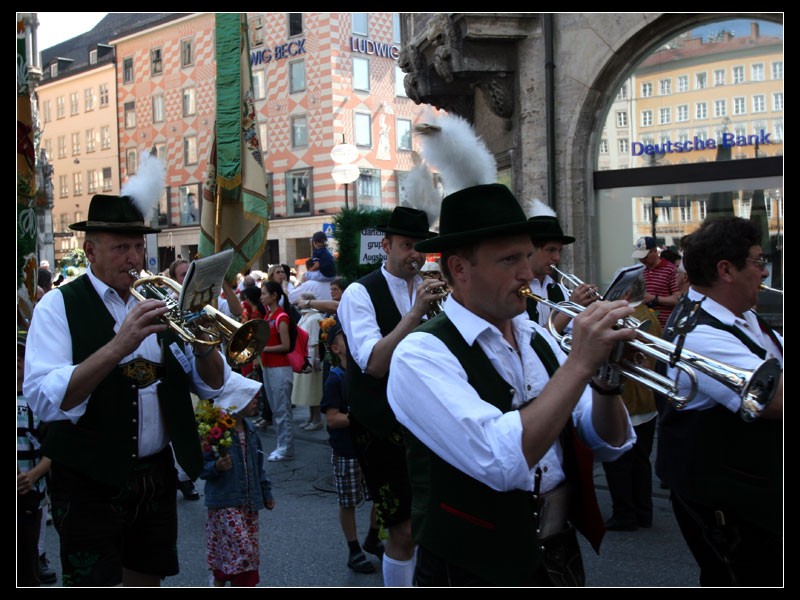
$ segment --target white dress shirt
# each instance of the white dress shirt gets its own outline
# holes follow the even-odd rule
[[[548,296],[548,291],[547,286],[555,283],[561,290],[564,296],[564,301],[569,300],[570,294],[566,287],[557,282],[548,274],[540,281],[537,277],[530,282],[529,286],[532,292],[539,296],[552,301]],[[546,328],[552,308],[542,303],[537,303],[537,309],[539,316],[539,324]],[[570,321],[565,329],[565,332],[571,331],[572,325]]]
[[[35,308],[34,315],[27,337],[24,390],[33,411],[43,421],[71,420],[75,424],[86,411],[88,396],[79,404],[66,412],[60,408],[73,373],[78,365],[73,364],[71,335],[67,320],[63,295],[57,289],[45,294]],[[169,440],[157,395],[157,382],[139,390],[139,456],[147,456],[157,453],[166,446]],[[139,302],[131,296],[124,303],[117,292],[98,279],[89,267],[87,271],[90,281],[115,321],[114,331],[118,332],[126,316]],[[192,373],[192,389],[200,398],[210,398],[217,395],[221,389],[210,388],[197,373],[194,356],[190,346],[186,345],[183,355],[185,360],[178,358]],[[160,346],[156,334],[146,337],[134,352],[124,358],[121,365],[137,358],[143,358],[156,363],[163,363]],[[225,381],[230,373],[230,368],[225,361]],[[166,352],[173,351],[165,347]]]
[[[767,354],[763,360],[754,354],[740,341],[730,333],[707,325],[699,325],[686,336],[684,348],[712,359],[749,371],[758,367],[766,359],[777,358],[783,368],[783,338],[775,332],[780,345],[780,349],[766,333],[762,332],[755,315],[752,311],[746,311],[742,318],[735,315],[729,310],[709,297],[705,298],[701,305],[702,309],[723,323],[738,329],[757,345],[766,350]],[[712,408],[717,404],[722,404],[735,413],[741,408],[741,398],[739,394],[719,381],[697,371],[698,391],[694,398],[682,410],[703,410]],[[679,382],[680,394],[686,394],[689,389],[689,378],[681,372]],[[690,299],[699,300],[705,297],[691,287],[688,293]],[[668,369],[668,376],[674,380],[676,369]]]
[[[368,291],[361,283],[354,282],[345,289],[336,312],[348,342],[348,348],[359,368],[365,373],[374,346],[382,339],[373,303]],[[423,280],[419,275],[415,276],[412,282],[410,294],[407,280],[395,276],[388,272],[384,264],[380,269],[388,284],[390,293],[401,316],[408,314],[416,299],[416,290]]]
[[[314,294],[316,300],[331,300],[330,282],[324,282],[312,280],[307,280],[297,287],[289,286],[289,291],[287,295],[290,303],[295,304],[301,300],[301,295],[307,292]]]
[[[518,489],[533,491],[536,467],[542,469],[541,492],[546,492],[558,486],[565,478],[562,466],[562,450],[557,440],[534,468],[529,468],[522,451],[522,422],[517,409],[505,413],[481,398],[470,384],[466,373],[457,359],[439,338],[427,333],[413,332],[395,348],[389,372],[388,399],[397,419],[439,457],[468,475],[499,491]],[[466,309],[451,296],[446,303],[445,312],[469,345],[477,342],[497,372],[513,389],[512,407],[517,408],[541,393],[549,381],[549,375],[530,344],[533,335],[544,335],[562,365],[566,357],[545,329],[534,323],[524,313],[512,319],[514,333],[520,353],[510,346],[496,327]],[[636,437],[629,423],[626,442],[619,448],[609,446],[595,432],[591,422],[592,392],[587,386],[573,412],[573,422],[583,442],[593,450],[597,461],[613,460],[631,448]]]

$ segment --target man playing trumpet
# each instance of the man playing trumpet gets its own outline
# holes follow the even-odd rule
[[[64,586],[158,586],[162,577],[178,574],[177,542],[176,475],[170,441],[178,461],[189,476],[196,479],[202,466],[202,456],[189,391],[207,399],[218,394],[231,370],[217,350],[196,343],[193,353],[162,320],[168,309],[163,299],[138,301],[131,295],[131,269],[137,272],[143,267],[145,254],[144,234],[158,232],[145,222],[164,187],[164,167],[156,157],[144,154],[138,173],[123,186],[123,196],[95,195],[89,205],[88,220],[70,225],[73,230],[87,232],[83,247],[90,265],[86,274],[46,295],[35,310],[27,341],[24,390],[35,413],[49,425],[42,453],[51,458],[53,522],[59,534]]]

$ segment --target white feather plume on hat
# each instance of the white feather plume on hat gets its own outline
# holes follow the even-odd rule
[[[553,209],[538,198],[534,198],[528,201],[526,201],[521,205],[528,219],[535,217],[545,216],[550,217],[557,217],[557,213]]]
[[[155,154],[148,152],[142,152],[138,169],[123,185],[120,192],[121,196],[129,196],[132,202],[142,215],[144,219],[148,220],[164,191],[166,180],[166,170],[164,165]]]
[[[412,152],[412,160],[415,165],[408,174],[405,183],[406,191],[404,204],[412,208],[424,211],[427,215],[431,230],[437,230],[436,224],[439,218],[441,206],[441,196],[434,186],[432,173],[416,152]]]

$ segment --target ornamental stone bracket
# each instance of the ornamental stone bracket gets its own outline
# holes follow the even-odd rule
[[[472,122],[474,114],[474,89],[480,89],[491,111],[498,116],[507,119],[514,115],[514,87],[517,56],[516,42],[529,36],[539,18],[537,14],[481,13],[438,13],[421,17],[416,12],[404,16],[408,40],[401,50],[398,65],[407,74],[404,80],[406,95],[418,104],[428,104],[458,114]]]

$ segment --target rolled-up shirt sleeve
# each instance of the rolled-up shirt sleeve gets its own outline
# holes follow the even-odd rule
[[[373,348],[382,338],[373,304],[368,292],[362,284],[353,283],[346,288],[336,312],[347,340],[348,348],[359,369],[363,372],[366,370]]]
[[[438,456],[456,468],[496,490],[532,489],[532,478],[521,447],[522,425],[518,411],[503,412],[481,398],[469,383],[466,372],[441,340],[430,334],[415,332],[405,338],[395,349],[389,370],[388,399],[397,419]],[[413,395],[408,394],[408,390],[414,390]],[[435,356],[435,368],[432,363]]]
[[[72,363],[72,343],[62,294],[56,290],[44,295],[35,308],[34,315],[27,337],[26,346],[25,376],[23,390],[34,413],[43,421],[69,420],[74,423],[84,414],[88,398],[68,411],[61,410],[60,406],[64,398],[73,373],[77,366]]]

